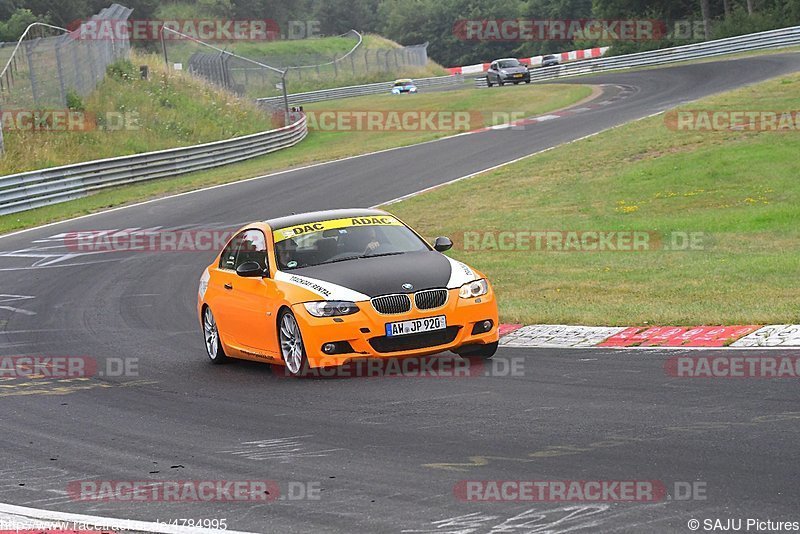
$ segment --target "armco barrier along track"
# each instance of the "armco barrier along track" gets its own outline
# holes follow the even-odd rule
[[[0,178],[0,215],[8,214],[66,201],[82,197],[91,192],[120,185],[173,176],[236,162],[293,146],[302,140],[307,134],[306,118],[302,115],[297,121],[285,127],[226,140],[179,148],[87,162],[4,176]]]
[[[550,67],[531,69],[531,81],[544,81],[567,77],[597,73],[616,69],[648,67],[742,52],[781,48],[800,44],[800,26],[792,27],[681,46],[625,55],[590,59]],[[486,87],[485,75],[476,80],[476,85]]]

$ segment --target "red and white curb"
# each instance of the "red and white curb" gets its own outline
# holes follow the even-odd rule
[[[594,48],[582,49],[554,54],[562,64],[563,63],[587,59],[599,58],[605,54],[609,47],[596,47]],[[481,63],[472,65],[453,67],[447,69],[452,74],[479,74],[488,70],[490,63]],[[536,66],[541,65],[544,56],[540,55],[531,57],[518,59],[521,63],[532,66]]]
[[[800,325],[776,325],[760,326],[756,325],[683,327],[663,326],[616,327],[557,325],[533,325],[501,324],[500,329],[500,346],[512,347],[569,348],[597,347],[604,348],[732,348],[736,349],[757,348],[789,348],[800,347]]]

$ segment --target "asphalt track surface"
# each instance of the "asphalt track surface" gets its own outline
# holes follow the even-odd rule
[[[663,368],[670,353],[645,351],[500,349],[495,364],[468,377],[369,377],[297,380],[283,378],[264,365],[243,362],[217,367],[207,363],[195,310],[198,277],[215,253],[122,253],[70,256],[57,235],[72,231],[132,228],[218,227],[316,209],[370,206],[714,93],[800,69],[800,55],[780,55],[583,78],[573,83],[608,84],[600,106],[517,130],[491,131],[352,159],[168,199],[0,238],[0,355],[88,355],[103,363],[112,358],[139,358],[139,376],[101,377],[57,383],[41,379],[0,381],[2,410],[0,503],[128,519],[226,518],[230,529],[259,532],[686,532],[689,518],[800,520],[797,461],[800,424],[797,384],[791,380],[693,380],[669,378]],[[70,480],[275,480],[285,494],[291,482],[317,484],[320,500],[281,500],[255,503],[89,502],[73,500],[66,491]],[[657,480],[674,497],[649,503],[463,502],[453,492],[460,480]],[[674,484],[700,482],[705,498],[678,500]]]

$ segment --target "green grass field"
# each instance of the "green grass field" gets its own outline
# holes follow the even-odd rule
[[[196,144],[267,130],[274,127],[273,119],[248,100],[237,98],[206,83],[180,73],[166,74],[162,63],[154,55],[134,55],[131,73],[124,76],[114,75],[106,77],[97,90],[83,102],[87,116],[96,118],[100,128],[84,132],[68,131],[64,132],[6,131],[4,136],[6,152],[0,160],[0,175],[78,162]],[[139,80],[136,65],[147,64],[150,68],[150,80]]]
[[[456,133],[455,131],[421,131],[376,133],[372,131],[311,131],[306,139],[298,146],[244,162],[211,170],[146,183],[120,187],[77,200],[10,215],[0,216],[0,233],[37,225],[80,215],[119,205],[216,184],[225,183],[299,166],[427,141]],[[471,89],[397,96],[371,96],[324,102],[308,106],[306,110],[406,110],[410,109],[431,110],[442,109],[452,111],[479,109],[489,112],[480,116],[485,122],[474,126],[488,125],[493,117],[491,111],[516,112],[531,116],[545,113],[567,106],[587,97],[591,90],[586,87],[571,85],[522,85],[507,88],[503,91],[486,91]]]
[[[471,251],[457,246],[452,255],[487,273],[499,294],[502,319],[507,322],[618,325],[641,324],[763,324],[800,322],[800,159],[800,132],[678,131],[668,128],[662,114],[547,152],[503,168],[390,206],[390,210],[429,236],[451,235],[457,243],[467,232],[528,231],[644,231],[659,236],[679,232],[703,234],[700,250],[619,252],[527,250],[491,250],[470,241]],[[800,75],[792,75],[693,103],[686,110],[800,110]],[[440,210],[443,204],[470,208]]]

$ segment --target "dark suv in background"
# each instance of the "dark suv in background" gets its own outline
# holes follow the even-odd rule
[[[542,58],[541,68],[542,67],[556,66],[560,64],[558,57],[554,55],[545,55]]]

